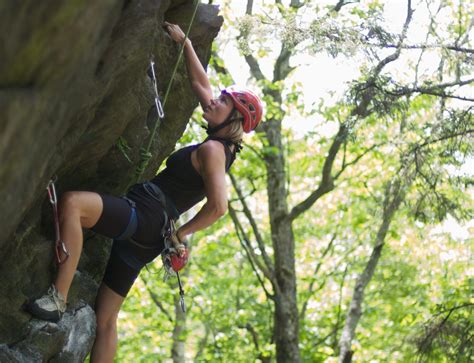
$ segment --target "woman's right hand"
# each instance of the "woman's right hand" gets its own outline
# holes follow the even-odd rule
[[[174,231],[173,231],[170,237],[170,239],[175,249],[178,256],[182,257],[188,247],[188,243],[186,239],[181,239],[178,235],[178,231],[176,230]]]
[[[183,44],[185,40],[185,35],[181,28],[177,24],[173,24],[166,22],[164,22],[164,27],[172,39],[176,42],[180,44]]]

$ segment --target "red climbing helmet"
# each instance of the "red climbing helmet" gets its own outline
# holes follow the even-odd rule
[[[235,108],[244,116],[243,127],[244,132],[248,133],[255,129],[261,120],[263,111],[262,106],[261,99],[252,92],[246,89],[242,89],[235,86],[230,86],[220,92],[227,95],[228,95],[232,98]]]

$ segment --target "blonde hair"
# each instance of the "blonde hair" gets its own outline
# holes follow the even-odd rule
[[[226,138],[231,141],[235,143],[239,143],[242,141],[243,135],[244,133],[242,119],[243,121],[243,115],[238,111],[236,110],[235,109],[231,118],[233,122],[229,124],[227,133],[226,134]]]

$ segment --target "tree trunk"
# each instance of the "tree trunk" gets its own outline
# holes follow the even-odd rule
[[[175,315],[175,322],[173,330],[172,338],[173,342],[171,351],[172,355],[173,363],[186,363],[185,354],[185,347],[186,339],[185,335],[186,325],[186,314],[181,310],[180,301],[180,296],[176,293],[174,297]]]
[[[299,317],[297,304],[296,287],[295,256],[294,237],[291,222],[287,220],[288,215],[287,196],[285,172],[285,163],[281,138],[281,123],[277,121],[271,121],[267,130],[267,137],[271,146],[279,150],[279,153],[271,152],[266,155],[267,177],[267,188],[269,203],[269,210],[272,240],[275,262],[275,279],[274,284],[275,298],[274,333],[276,348],[276,358],[278,363],[300,362],[299,345]]]
[[[296,282],[294,256],[294,238],[290,223],[286,224],[280,223],[278,236],[274,236],[275,254],[275,269],[278,288],[275,297],[274,335],[276,346],[276,353],[277,363],[300,362],[299,347],[299,317],[297,305],[296,290]]]
[[[355,336],[355,330],[362,314],[362,306],[364,298],[364,291],[372,278],[383,248],[386,235],[395,213],[398,209],[404,196],[403,187],[399,179],[393,181],[387,185],[384,202],[382,222],[377,232],[375,243],[372,253],[362,274],[358,277],[355,285],[353,294],[340,340],[340,346],[339,363],[350,363],[352,360],[353,352],[351,348],[352,342]],[[411,182],[406,181],[408,186]]]
[[[355,330],[360,318],[362,314],[362,305],[364,297],[364,291],[372,277],[381,254],[383,243],[375,247],[363,273],[358,278],[354,290],[352,298],[344,327],[340,339],[340,348],[339,363],[351,363],[353,352],[351,348],[351,345],[355,335]]]

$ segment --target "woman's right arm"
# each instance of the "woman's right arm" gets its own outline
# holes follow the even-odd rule
[[[179,239],[183,240],[188,235],[208,227],[226,213],[227,209],[227,199],[225,173],[225,164],[226,160],[224,147],[219,141],[208,141],[200,146],[197,151],[197,158],[199,161],[199,173],[203,179],[207,200],[198,213],[189,221],[180,227],[177,232]]]
[[[207,74],[195,52],[189,38],[185,39],[185,34],[178,25],[165,22],[164,24],[166,29],[173,40],[180,44],[184,44],[184,55],[186,60],[186,64],[192,88],[195,93],[198,97],[202,107],[204,108],[210,104],[212,97],[212,89]]]

